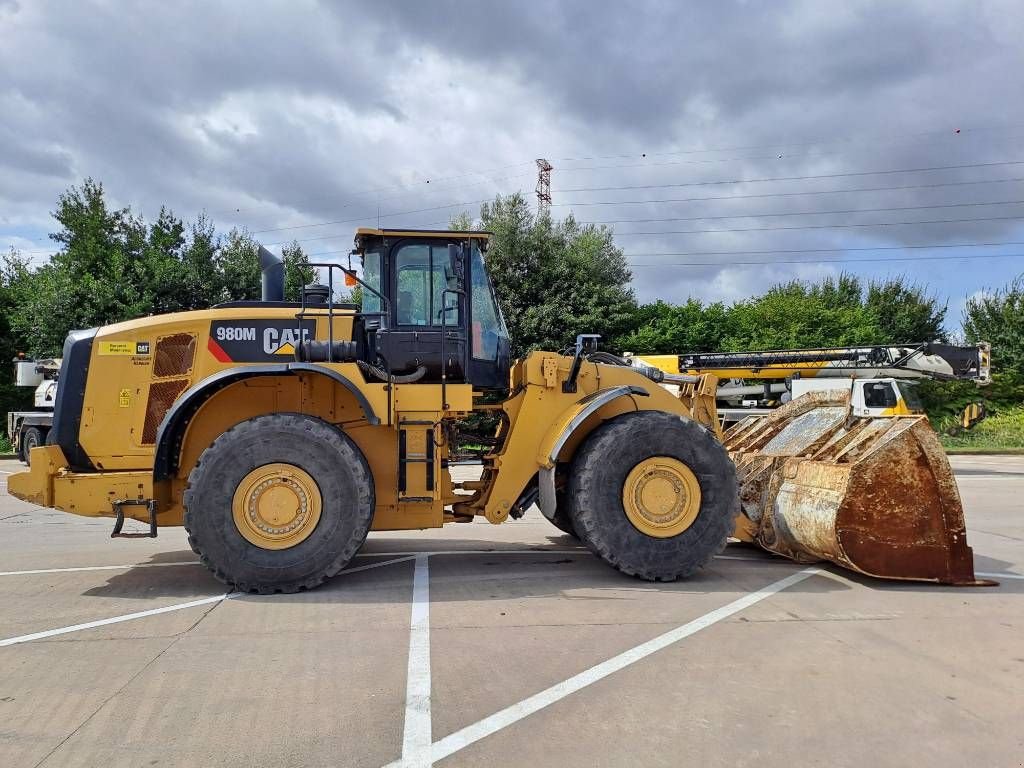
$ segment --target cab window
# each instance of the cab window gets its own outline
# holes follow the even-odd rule
[[[397,270],[396,321],[399,326],[441,326],[443,317],[444,326],[457,326],[460,321],[457,311],[457,296],[451,294],[443,295],[447,286],[445,268],[448,258],[448,245],[410,244],[399,248],[396,260]]]
[[[902,396],[909,410],[916,413],[924,412],[924,406],[916,390],[915,385],[909,382],[901,382],[897,385]]]
[[[891,382],[877,382],[865,384],[865,406],[871,408],[891,408],[897,406],[897,400],[895,391]]]
[[[496,301],[492,286],[485,270],[483,258],[479,249],[474,244],[471,259],[472,307],[472,356],[477,359],[492,361],[497,359],[500,338],[507,335],[503,319]]]
[[[363,280],[379,292],[383,292],[381,281],[381,270],[382,254],[378,249],[364,253],[363,258]],[[381,313],[380,297],[365,289],[360,291],[361,295],[361,313]]]

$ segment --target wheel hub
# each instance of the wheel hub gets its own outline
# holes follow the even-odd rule
[[[623,487],[623,506],[629,520],[639,530],[646,535],[658,538],[666,538],[678,535],[689,528],[698,515],[701,502],[701,492],[699,483],[693,471],[678,459],[660,456],[646,459],[637,464],[627,477]]]
[[[320,519],[322,504],[319,488],[311,476],[299,467],[284,463],[273,463],[256,468],[244,477],[237,487],[232,500],[233,520],[240,534],[251,543],[264,549],[286,549],[301,543],[312,533]]]

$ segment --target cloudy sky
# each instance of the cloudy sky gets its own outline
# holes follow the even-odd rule
[[[345,251],[360,224],[436,227],[498,193],[534,192],[536,157],[552,162],[553,214],[609,224],[634,267],[634,286],[641,300],[738,299],[791,277],[815,278],[848,270],[869,278],[904,273],[948,300],[954,329],[964,298],[1024,271],[1024,4],[1008,2],[861,1],[596,3],[592,2],[245,2],[103,3],[0,0],[0,247],[15,246],[38,261],[45,259],[58,193],[89,175],[103,182],[114,202],[152,217],[163,203],[188,220],[204,210],[221,229],[243,225],[269,246],[296,238],[313,254]]]

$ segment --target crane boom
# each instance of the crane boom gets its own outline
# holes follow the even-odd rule
[[[972,380],[982,385],[990,382],[990,344],[982,343],[972,346],[959,346],[934,342],[827,348],[713,353],[686,353],[678,355],[638,356],[645,362],[667,371],[674,367],[678,373],[712,373],[723,379],[778,379],[824,377],[859,378],[891,377],[900,378],[930,378],[944,380]]]

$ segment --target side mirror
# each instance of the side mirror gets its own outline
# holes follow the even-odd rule
[[[451,243],[448,246],[448,263],[445,267],[445,273],[447,288],[453,290],[462,290],[464,287],[465,266],[464,261],[464,250],[461,244]]]

